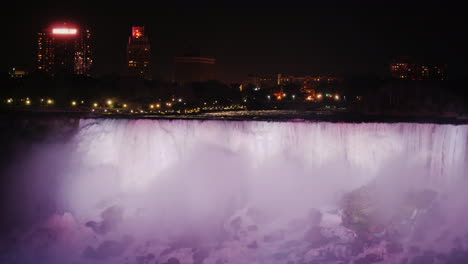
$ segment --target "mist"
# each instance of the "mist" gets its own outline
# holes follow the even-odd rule
[[[288,122],[82,119],[75,134],[64,142],[30,144],[12,158],[5,174],[3,216],[5,222],[0,241],[0,261],[11,263],[239,263],[395,263],[432,259],[432,263],[448,263],[468,250],[468,205],[466,197],[467,147],[468,126],[400,123],[389,124],[372,123],[368,124]]]

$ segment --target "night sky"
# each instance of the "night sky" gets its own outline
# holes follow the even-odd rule
[[[301,75],[333,74],[342,76],[368,74],[385,75],[392,58],[404,55],[420,60],[448,63],[449,73],[453,77],[465,75],[465,63],[467,26],[464,8],[449,2],[408,1],[309,1],[305,3],[296,1],[232,1],[216,4],[197,1],[163,1],[128,1],[124,4],[95,2],[94,5],[87,2],[64,1],[60,2],[43,1],[2,4],[1,19],[7,34],[2,38],[3,44],[0,71],[6,71],[13,66],[29,70],[34,66],[35,33],[54,22],[73,21],[89,27],[94,34],[95,45],[94,54],[96,75],[123,72],[125,64],[125,48],[132,25],[145,25],[151,40],[153,55],[153,70],[156,77],[170,80],[173,57],[184,54],[188,47],[199,48],[202,55],[216,57],[219,79],[230,82],[243,80],[250,72],[273,76],[278,73]]]

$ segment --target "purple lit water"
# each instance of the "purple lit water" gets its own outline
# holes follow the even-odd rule
[[[370,123],[366,124],[286,122],[157,120],[137,120],[83,119],[76,133],[68,142],[42,144],[30,148],[18,164],[11,165],[15,176],[9,196],[16,219],[22,219],[26,224],[0,241],[0,260],[6,263],[175,263],[175,258],[182,263],[365,263],[366,256],[383,258],[382,263],[399,263],[405,258],[412,260],[431,254],[422,254],[424,250],[442,254],[452,254],[453,250],[468,251],[468,203],[466,199],[468,126],[400,123]],[[414,225],[424,226],[426,238],[416,238],[411,229],[395,238],[404,249],[401,253],[389,253],[387,239],[353,253],[351,249],[359,234],[343,226],[341,202],[344,194],[376,181],[378,206],[389,212],[399,207],[400,197],[409,190],[433,190],[444,221],[435,223],[416,215],[427,212],[422,210],[413,212]],[[325,242],[314,242],[314,238],[309,238],[312,223],[309,215],[312,209],[321,211],[322,217],[317,229]],[[433,257],[433,263],[445,263],[442,258]]]

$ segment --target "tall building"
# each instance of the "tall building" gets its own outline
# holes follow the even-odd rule
[[[410,61],[408,57],[399,57],[399,58],[395,60],[391,63],[390,68],[391,76],[396,79],[409,80],[414,80],[416,79],[417,71],[417,66],[413,63]]]
[[[93,62],[91,54],[91,34],[89,29],[79,29],[78,27],[63,25],[61,26],[53,27],[43,32],[38,33],[37,45],[37,69],[46,72],[52,76],[73,74],[82,75],[90,75],[90,72]]]
[[[419,79],[424,80],[445,80],[447,79],[446,68],[447,70],[447,65],[429,64],[423,64],[425,65],[421,65],[418,69],[419,73],[418,72]]]
[[[151,66],[150,62],[151,58],[151,54],[150,43],[144,27],[132,27],[132,33],[128,41],[127,52],[128,72],[129,76],[141,79],[151,80]]]
[[[447,80],[446,71],[447,65],[432,64],[412,63],[408,57],[400,57],[392,62],[390,65],[390,71],[391,75],[394,79],[409,80]]]
[[[196,82],[204,82],[217,79],[215,77],[215,68],[216,60],[215,58],[195,56],[184,56],[182,57],[175,57],[174,61],[175,65],[175,81],[180,84],[184,84]]]

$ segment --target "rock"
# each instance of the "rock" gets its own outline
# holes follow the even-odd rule
[[[237,217],[231,221],[230,224],[231,228],[236,232],[241,228],[242,221],[241,217]]]
[[[375,203],[374,195],[372,185],[366,185],[351,192],[343,196],[342,207],[343,211],[342,216],[342,220],[343,226],[352,230],[356,232],[360,232],[367,229],[370,224],[373,217],[377,210]]]
[[[328,243],[329,241],[329,239],[323,236],[320,230],[320,227],[312,227],[305,233],[304,240],[310,243],[312,247],[313,248],[317,248],[322,246]]]
[[[118,206],[115,205],[107,208],[101,213],[101,217],[103,221],[116,222],[118,222],[122,220],[123,212],[122,208]]]
[[[94,221],[90,221],[85,224],[86,226],[90,228],[97,234],[103,235],[107,234],[107,233],[115,230],[121,222],[123,217],[123,210],[118,206],[111,206],[106,209],[101,213],[101,217],[102,221],[98,222]]]
[[[111,257],[116,257],[122,255],[125,250],[128,246],[128,245],[132,243],[133,239],[129,236],[125,236],[121,241],[107,240],[103,241],[95,250],[91,247],[87,247],[83,253],[83,256],[93,259],[105,259]]]
[[[322,219],[322,213],[318,210],[314,208],[313,208],[309,210],[308,219],[311,226],[318,226],[320,223]]]
[[[85,226],[90,228],[97,234],[103,235],[107,233],[108,231],[109,230],[105,230],[105,228],[99,223],[95,221],[90,221],[86,223]]]
[[[118,256],[122,254],[125,249],[125,245],[121,242],[117,241],[107,240],[100,244],[96,250],[97,256],[97,258],[104,258]]]

